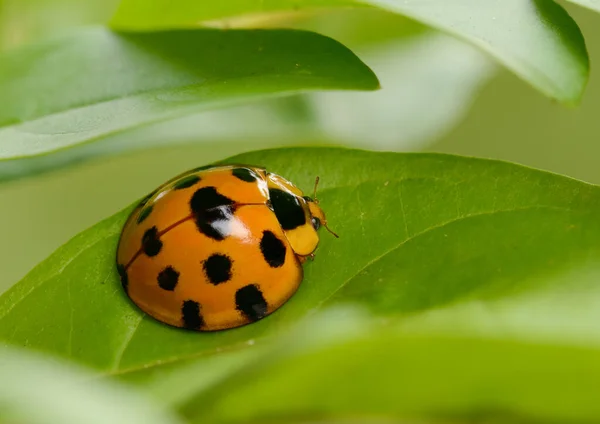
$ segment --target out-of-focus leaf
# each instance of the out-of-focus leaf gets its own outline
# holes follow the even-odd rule
[[[577,25],[564,9],[552,0],[489,0],[484,2],[477,0],[365,0],[361,1],[325,0],[278,1],[238,0],[226,3],[185,0],[179,2],[174,6],[166,0],[147,2],[143,0],[123,0],[111,23],[116,27],[141,30],[165,27],[187,27],[210,21],[277,12],[290,12],[306,9],[357,6],[374,6],[406,16],[467,41],[489,54],[499,62],[546,95],[566,104],[575,104],[579,102],[587,82],[589,73],[589,61],[583,37]]]
[[[495,69],[491,61],[471,46],[430,30],[401,16],[375,9],[349,9],[341,13],[328,13],[294,21],[293,27],[321,33],[340,41],[349,47],[376,72],[384,88],[374,93],[329,92],[308,93],[258,101],[251,104],[203,112],[145,126],[103,138],[101,142],[81,144],[52,154],[0,162],[0,181],[12,179],[98,157],[157,146],[194,143],[205,145],[206,155],[228,143],[228,152],[241,152],[260,148],[310,144],[340,144],[377,150],[402,150],[420,148],[436,139],[449,130],[464,116],[479,88],[489,80]]]
[[[594,11],[599,12],[600,12],[600,1],[596,0],[565,0],[570,2],[587,8]]]
[[[177,406],[191,422],[239,423],[260,421],[287,422],[335,422],[346,419],[356,422],[368,422],[372,419],[396,422],[469,422],[473,420],[484,422],[553,423],[593,423],[600,418],[600,408],[596,400],[600,394],[597,381],[600,376],[598,327],[581,319],[592,311],[588,309],[575,320],[557,319],[549,306],[542,315],[540,310],[526,311],[527,302],[503,314],[501,303],[480,301],[471,305],[438,312],[436,319],[426,323],[413,324],[410,319],[400,326],[394,317],[386,319],[386,324],[368,326],[364,320],[352,333],[328,340],[320,334],[324,325],[335,328],[354,316],[349,312],[334,319],[329,315],[315,321],[310,330],[282,340],[273,352],[238,369],[206,388],[198,388],[193,396],[187,393],[184,401]],[[585,333],[593,339],[573,343],[567,331],[587,327],[594,329]],[[540,327],[549,331],[558,323],[562,328],[551,337],[536,334]],[[188,379],[200,378],[201,374],[188,368]],[[320,342],[315,344],[314,337],[320,337]]]
[[[403,150],[418,149],[438,138],[459,122],[467,112],[477,92],[492,77],[494,68],[488,60],[470,46],[442,35],[426,34],[408,41],[392,42],[375,47],[371,46],[354,50],[373,68],[381,82],[382,90],[371,93],[363,93],[360,97],[352,93],[312,93],[307,95],[313,119],[323,134],[346,145],[374,150]]]
[[[105,24],[115,12],[119,0],[88,0],[84,1],[76,0],[0,0],[0,50],[13,48],[64,32],[71,30],[75,27],[97,24]]]
[[[83,424],[177,424],[181,422],[178,418],[159,406],[131,390],[116,384],[94,379],[88,371],[71,366],[18,349],[0,346],[0,422],[8,424]]]
[[[0,160],[8,160],[51,153],[139,126],[195,112],[244,103],[271,96],[321,89],[347,89],[372,90],[378,87],[377,79],[367,66],[346,48],[329,38],[308,32],[285,30],[246,30],[232,31],[210,30],[180,31],[139,34],[114,33],[101,28],[95,28],[82,31],[41,44],[5,53],[0,59],[0,97],[12,99],[0,111]]]

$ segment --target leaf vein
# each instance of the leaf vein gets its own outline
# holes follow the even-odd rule
[[[410,233],[408,227],[407,217],[404,206],[402,188],[402,181],[403,183],[402,179],[398,185],[398,193],[401,210],[403,223],[404,223],[405,233],[407,238],[411,238]]]
[[[144,320],[145,314],[140,314],[138,317],[137,323],[132,327],[130,333],[125,337],[124,342],[121,348],[117,352],[113,363],[113,367],[112,371],[114,372],[119,370],[121,362],[127,349],[129,346],[134,336],[138,330],[143,320]]]
[[[0,315],[0,320],[7,316],[10,312],[13,309],[28,296],[35,290],[41,286],[47,281],[54,278],[60,274],[76,259],[87,250],[111,237],[113,237],[116,233],[112,231],[110,233],[104,236],[81,248],[77,249],[77,253],[69,259],[58,269],[54,272],[40,279],[36,284],[32,284],[32,287],[15,300],[13,304]]]
[[[68,303],[70,313],[69,324],[68,344],[67,351],[69,357],[73,356],[72,355],[72,339],[74,327],[74,316],[73,305],[71,295],[71,286],[70,279],[67,279],[66,283],[66,287]]]

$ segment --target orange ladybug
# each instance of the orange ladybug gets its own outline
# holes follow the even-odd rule
[[[186,172],[163,184],[135,208],[124,225],[117,251],[117,267],[123,288],[129,297],[140,309],[160,321],[173,326],[202,331],[211,331],[238,327],[261,319],[278,309],[295,293],[303,278],[303,261],[313,256],[319,241],[318,230],[323,224],[328,230],[325,216],[316,199],[307,196],[287,179],[259,167],[230,165],[205,167]]]

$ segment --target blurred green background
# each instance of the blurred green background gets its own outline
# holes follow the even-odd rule
[[[338,25],[341,19],[330,15],[286,24],[319,30],[345,43],[381,76],[383,88],[380,93],[353,94],[353,100],[373,96],[367,108],[378,112],[377,117],[366,115],[359,100],[351,103],[356,109],[344,111],[344,96],[312,97],[314,108],[308,119],[324,120],[339,144],[383,150],[432,151],[507,160],[563,174],[593,183],[600,183],[598,136],[600,132],[600,71],[594,66],[600,55],[600,15],[563,2],[564,6],[583,30],[591,60],[591,78],[581,105],[572,109],[556,104],[467,46],[446,37],[424,31],[421,27],[398,17],[364,14],[352,25]],[[0,184],[0,234],[4,235],[0,249],[0,292],[15,283],[56,248],[82,230],[126,206],[165,180],[184,170],[247,150],[289,143],[321,144],[329,140],[286,125],[262,138],[261,129],[235,134],[215,135],[215,140],[226,139],[227,143],[191,143],[199,123],[223,125],[230,115],[220,114],[221,120],[196,117],[185,120],[190,126],[176,124],[175,143],[168,147],[139,150],[64,167],[58,170]],[[31,0],[0,0],[0,48],[9,49],[79,25],[107,22],[117,1]],[[344,124],[356,120],[353,114],[364,118],[363,125],[344,133]],[[170,137],[168,124],[159,132],[147,132],[149,137]],[[314,115],[321,108],[328,112]],[[335,115],[330,113],[332,109],[340,111]]]

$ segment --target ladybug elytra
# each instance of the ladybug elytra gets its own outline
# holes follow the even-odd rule
[[[122,231],[117,252],[117,266],[123,287],[130,299],[144,312],[169,325],[201,331],[211,331],[238,327],[261,319],[278,309],[295,293],[303,278],[303,264],[308,257],[312,258],[319,241],[318,231],[321,226],[327,227],[326,218],[315,197],[306,196],[291,182],[262,168],[251,166],[226,165],[200,168],[183,173],[160,186],[133,210]]]

